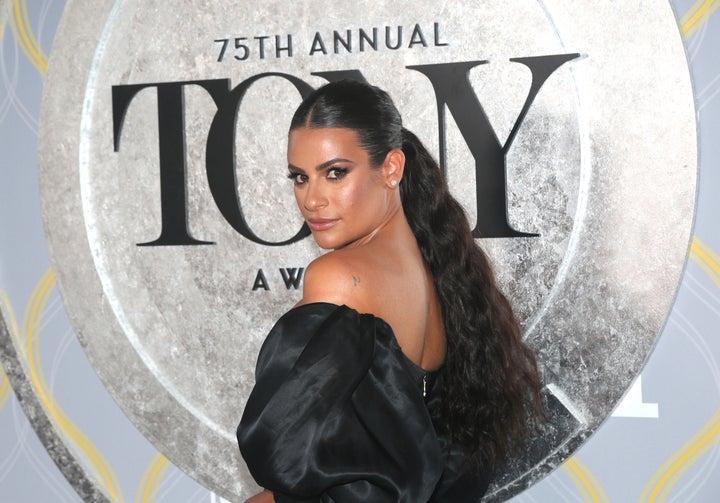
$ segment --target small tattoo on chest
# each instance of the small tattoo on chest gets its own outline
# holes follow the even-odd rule
[[[361,281],[360,277],[356,276],[353,275],[353,280],[354,286],[357,286]]]

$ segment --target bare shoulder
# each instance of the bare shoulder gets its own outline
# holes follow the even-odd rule
[[[347,305],[361,312],[367,311],[369,295],[367,276],[367,267],[360,255],[343,251],[333,251],[318,258],[308,265],[304,274],[302,304],[317,302],[328,302],[340,305]]]

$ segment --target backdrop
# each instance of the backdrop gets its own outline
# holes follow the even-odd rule
[[[720,482],[711,478],[717,459],[716,441],[720,438],[720,410],[717,331],[720,260],[713,250],[720,249],[720,235],[713,217],[719,211],[710,191],[717,186],[718,147],[712,143],[720,117],[720,72],[713,49],[718,43],[718,17],[712,15],[720,1],[679,2],[672,3],[685,42],[694,82],[699,131],[699,191],[696,220],[687,268],[670,317],[641,376],[614,414],[563,467],[512,500],[517,501],[716,501]],[[33,388],[75,458],[93,475],[90,482],[116,501],[221,501],[217,497],[172,466],[129,422],[104,389],[86,359],[64,312],[50,265],[41,221],[37,176],[37,138],[41,96],[53,37],[65,2],[36,2],[29,6],[19,0],[0,3],[2,93],[0,97],[1,178],[0,183],[0,295],[3,315],[30,374]],[[81,501],[79,497],[53,463],[23,413],[4,374],[0,378],[0,502]]]

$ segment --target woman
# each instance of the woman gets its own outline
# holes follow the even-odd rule
[[[306,269],[302,301],[279,320],[262,346],[256,370],[256,381],[238,429],[239,447],[257,483],[268,489],[249,500],[253,502],[477,502],[485,491],[493,469],[524,436],[528,412],[538,412],[540,382],[533,354],[523,343],[511,306],[497,287],[487,258],[475,242],[461,206],[449,193],[440,169],[416,136],[402,127],[401,117],[388,95],[376,87],[350,80],[326,85],[305,98],[292,119],[288,144],[288,167],[298,206],[320,247],[333,250],[312,262]]]

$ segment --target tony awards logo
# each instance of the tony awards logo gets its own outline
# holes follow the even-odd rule
[[[322,84],[343,79],[366,81],[389,91],[405,122],[437,157],[452,192],[465,208],[473,233],[492,258],[500,285],[514,302],[526,339],[539,354],[550,421],[524,456],[498,474],[487,500],[511,497],[561,463],[602,423],[635,377],[665,320],[682,269],[694,204],[695,131],[693,110],[666,96],[691,95],[682,43],[664,35],[678,32],[670,7],[646,6],[641,18],[658,36],[638,42],[642,58],[631,56],[604,26],[633,30],[637,18],[587,2],[554,2],[551,6],[520,0],[508,4],[476,2],[375,5],[367,2],[263,3],[248,9],[222,1],[198,7],[181,4],[76,0],[67,7],[64,24],[56,36],[43,111],[40,145],[41,190],[47,234],[65,305],[92,364],[126,414],[174,464],[226,499],[240,500],[257,490],[236,451],[235,427],[254,380],[253,371],[260,344],[276,319],[299,299],[305,265],[320,253],[299,215],[286,176],[285,141],[290,118],[300,100]],[[650,228],[663,255],[638,262]],[[669,65],[673,76],[648,87],[643,77]],[[668,199],[675,201],[672,218],[664,218]],[[608,337],[607,326],[627,337]]]

